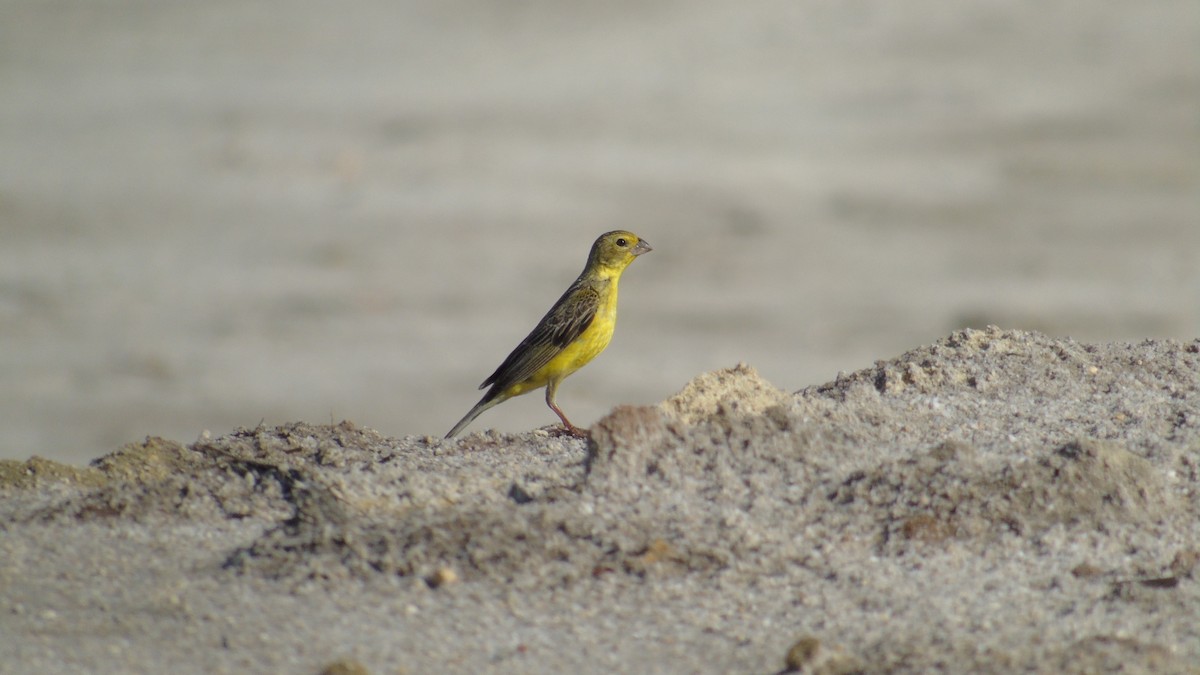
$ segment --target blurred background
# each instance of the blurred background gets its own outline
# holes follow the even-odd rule
[[[991,323],[1095,342],[1200,336],[1200,4],[1193,0],[751,1],[562,3],[545,0],[315,3],[257,2],[0,2],[0,458],[40,456],[81,463],[152,433],[183,441],[263,423],[351,421],[391,435],[442,435],[481,396],[477,388],[580,271],[593,238],[610,228],[632,229],[654,245],[623,277],[619,330],[608,351],[562,386],[557,400],[577,424],[587,425],[619,403],[657,403],[703,372],[745,361],[788,391],[827,381],[966,327]],[[517,431],[557,421],[538,393],[488,411],[469,428]]]

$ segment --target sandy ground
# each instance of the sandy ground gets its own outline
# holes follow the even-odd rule
[[[1194,0],[1095,2],[782,2],[596,3],[378,2],[0,3],[0,458],[46,457],[80,464],[148,434],[191,441],[203,430],[350,419],[390,436],[443,433],[476,401],[477,387],[576,275],[592,239],[615,226],[636,230],[656,247],[625,278],[619,331],[609,352],[562,387],[559,400],[577,423],[590,424],[619,404],[654,404],[699,374],[745,361],[788,391],[822,382],[964,327],[994,324],[1093,341],[1193,338],[1200,333],[1200,9]],[[472,428],[521,432],[554,421],[539,398],[530,396],[487,413]]]
[[[257,427],[184,445],[152,437],[82,468],[40,460],[0,462],[0,673],[778,673],[788,663],[805,673],[1198,673],[1200,663],[1200,341],[1089,344],[996,328],[964,331],[794,395],[775,388],[748,365],[707,373],[658,406],[621,406],[597,422],[586,441],[543,429],[516,435],[479,431],[450,442],[433,437],[391,438],[352,424]]]

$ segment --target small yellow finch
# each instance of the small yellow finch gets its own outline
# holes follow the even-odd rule
[[[652,250],[646,242],[631,232],[618,230],[603,234],[593,244],[583,271],[532,331],[478,388],[491,387],[478,403],[451,429],[446,438],[454,437],[482,412],[511,398],[545,386],[547,405],[558,415],[568,432],[583,437],[587,432],[574,426],[555,403],[556,390],[561,381],[589,362],[608,346],[615,328],[619,278],[635,257]]]

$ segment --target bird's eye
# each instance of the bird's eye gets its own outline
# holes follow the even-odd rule
[[[619,247],[623,247],[627,246],[628,242],[625,238],[617,238],[616,243]]]

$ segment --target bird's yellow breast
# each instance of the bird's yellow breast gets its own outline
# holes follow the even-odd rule
[[[617,279],[613,278],[606,284],[607,288],[600,293],[600,303],[594,318],[587,328],[572,342],[527,380],[513,387],[514,396],[546,385],[551,380],[562,380],[591,361],[607,347],[613,335],[616,322],[617,290]]]
[[[615,302],[615,291],[609,294],[610,298],[603,301],[590,325],[579,337],[548,363],[545,368],[552,375],[567,376],[588,363],[607,347],[613,335],[616,321]]]

